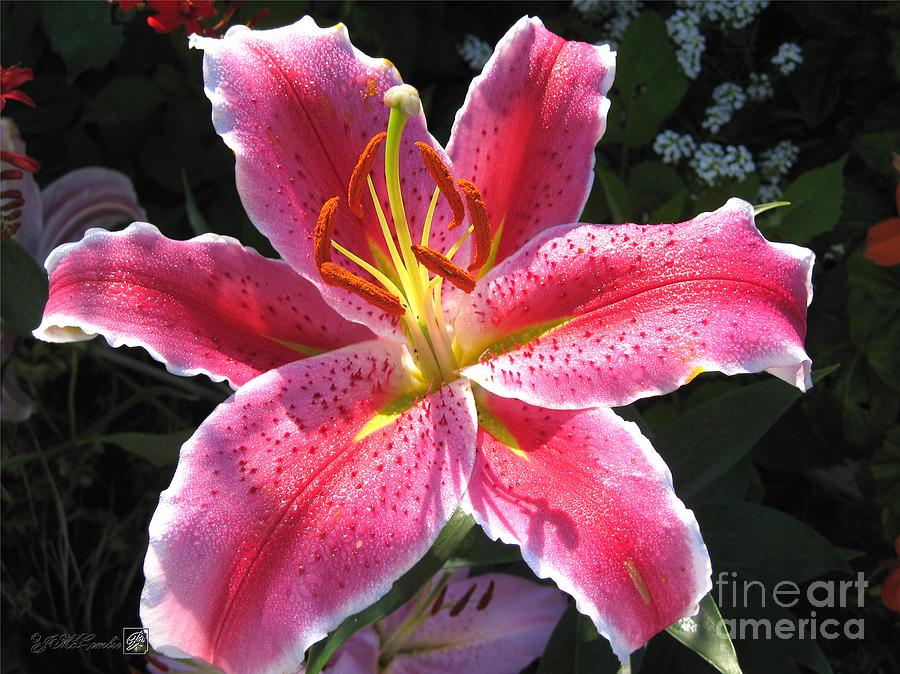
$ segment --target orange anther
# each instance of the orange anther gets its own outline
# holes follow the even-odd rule
[[[474,290],[476,283],[474,276],[454,263],[449,259],[436,250],[424,246],[412,245],[412,251],[417,260],[431,272],[446,279],[465,292],[470,293]]]
[[[400,316],[405,315],[406,311],[398,298],[375,284],[360,277],[331,262],[326,261],[318,267],[323,280],[330,285],[342,288],[357,295],[376,307],[391,315]]]
[[[480,269],[487,261],[490,255],[491,243],[491,233],[486,204],[477,187],[470,181],[462,179],[457,182],[464,193],[473,227],[474,256],[467,270],[472,271]]]
[[[331,240],[333,233],[336,213],[340,198],[336,196],[326,201],[321,210],[316,222],[313,235],[314,253],[316,263],[319,268],[325,263],[330,261]]]
[[[382,132],[372,137],[359,157],[350,179],[348,187],[348,205],[352,213],[358,218],[362,218],[363,214],[362,197],[364,185],[372,167],[377,151],[386,138],[386,132]]]
[[[451,174],[438,153],[434,148],[423,142],[416,142],[424,164],[433,181],[447,200],[453,215],[453,219],[447,229],[453,229],[462,223],[465,215],[463,202],[455,188]]]

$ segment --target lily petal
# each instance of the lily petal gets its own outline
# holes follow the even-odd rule
[[[413,402],[385,422],[384,407],[410,391],[402,360],[409,357],[404,347],[388,342],[373,341],[281,367],[248,383],[214,411],[182,449],[177,470],[150,524],[150,545],[144,568],[146,579],[140,614],[155,649],[172,658],[190,654],[230,673],[255,674],[296,670],[306,649],[350,615],[378,600],[428,549],[457,506],[474,462],[475,425],[474,406],[468,384],[461,379]]]
[[[337,195],[345,195],[356,162],[370,139],[386,129],[390,110],[382,103],[385,90],[403,81],[391,62],[366,56],[351,44],[345,25],[320,29],[310,16],[284,28],[256,32],[236,25],[222,39],[191,37],[191,45],[204,49],[205,90],[213,105],[213,121],[218,133],[235,154],[237,187],[249,217],[293,268],[318,286],[331,305],[350,319],[364,323],[381,335],[396,334],[395,319],[376,310],[355,295],[322,283],[313,254],[313,226],[324,202]],[[421,230],[434,186],[421,160],[415,141],[427,142],[446,159],[438,143],[428,134],[423,112],[407,123],[400,152],[406,210],[415,238]],[[335,219],[334,240],[372,264],[389,258],[371,199],[365,196],[363,221],[351,214],[344,198]],[[433,224],[432,242],[446,246],[450,212],[442,198]],[[373,177],[384,210],[389,213],[382,160],[374,162]],[[341,263],[367,279],[369,274],[348,261]]]
[[[548,226],[578,221],[593,182],[594,148],[605,130],[610,101],[605,97],[614,79],[615,53],[604,47],[566,40],[545,29],[539,18],[522,17],[500,41],[481,75],[473,80],[463,106],[457,115],[447,149],[459,177],[469,179],[479,187],[488,207],[493,233],[502,230],[495,262],[503,260]]]
[[[35,180],[30,172],[19,170],[21,177],[13,180],[0,180],[0,191],[13,190],[21,191],[24,204],[18,219],[19,225],[14,237],[33,257],[37,257],[37,253],[43,225],[43,220],[40,191]],[[14,154],[25,154],[26,146],[16,125],[12,119],[0,118],[0,133],[2,133],[2,145],[4,149]],[[0,165],[0,171],[16,170],[15,166],[2,161]]]
[[[208,233],[185,242],[166,239],[155,226],[136,222],[121,232],[90,229],[80,242],[57,247],[45,261],[50,278],[50,292],[41,325],[33,332],[37,338],[52,342],[81,341],[102,334],[111,346],[141,346],[173,373],[185,376],[205,374],[215,381],[229,380],[234,388],[267,370],[315,354],[372,338],[370,332],[362,325],[347,322],[325,304],[315,288],[283,263],[265,258],[231,238]]]
[[[479,283],[456,319],[456,332],[469,363],[481,359],[462,373],[496,394],[559,410],[624,405],[637,399],[670,392],[705,370],[733,374],[766,370],[804,391],[811,386],[811,362],[803,347],[806,325],[806,309],[812,298],[811,272],[815,256],[809,249],[766,241],[755,227],[752,205],[734,198],[718,210],[675,225],[566,225],[544,232]]]
[[[590,617],[622,661],[651,637],[683,617],[697,612],[698,602],[711,589],[711,564],[694,516],[674,494],[670,471],[634,423],[625,422],[607,408],[577,411],[541,409],[516,400],[485,394],[479,396],[479,416],[489,415],[492,423],[481,423],[476,465],[462,508],[472,514],[489,536],[520,545],[525,560],[538,577],[551,578],[576,599],[578,610]]]
[[[384,674],[443,674],[447,672],[465,672],[469,674],[517,674],[543,653],[553,631],[566,607],[565,597],[554,587],[542,586],[520,577],[497,573],[468,578],[458,578],[448,582],[441,610],[421,624],[406,641],[404,649],[392,660]],[[470,597],[459,612],[454,612],[467,593]]]
[[[41,197],[43,205],[44,223],[38,254],[41,263],[54,248],[63,243],[80,239],[88,228],[107,229],[119,223],[142,220],[147,216],[138,202],[131,180],[120,172],[100,167],[89,167],[71,171],[49,185],[42,192]]]

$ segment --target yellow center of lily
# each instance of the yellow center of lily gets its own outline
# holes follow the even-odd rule
[[[413,372],[425,384],[436,384],[454,379],[460,364],[449,327],[445,323],[441,297],[442,283],[444,278],[467,293],[474,291],[477,271],[488,261],[491,247],[490,232],[486,206],[476,186],[467,180],[454,181],[437,151],[425,143],[417,143],[424,164],[436,186],[424,221],[420,242],[414,243],[407,219],[401,188],[399,158],[402,135],[408,119],[420,114],[421,102],[417,91],[409,85],[391,87],[384,95],[384,102],[390,109],[387,131],[373,137],[361,154],[350,179],[347,194],[349,210],[362,219],[365,184],[374,207],[390,259],[384,263],[393,270],[379,269],[333,239],[334,224],[340,197],[332,197],[323,206],[315,228],[314,252],[319,272],[325,282],[352,292],[383,311],[401,318],[415,361]],[[449,230],[461,224],[465,216],[464,200],[468,209],[470,225],[455,244],[444,253],[429,246],[429,236],[438,200],[442,194],[454,215]],[[393,232],[383,210],[370,174],[376,155],[384,144],[385,178]],[[369,273],[378,283],[363,278],[330,261],[332,248]],[[473,237],[472,263],[465,270],[452,261],[454,257],[471,233]]]

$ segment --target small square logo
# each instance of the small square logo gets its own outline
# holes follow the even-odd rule
[[[138,627],[123,627],[122,644],[123,654],[128,655],[144,655],[148,653],[149,647],[149,632],[148,628]]]

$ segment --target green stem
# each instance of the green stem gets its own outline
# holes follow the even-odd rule
[[[415,609],[398,628],[388,636],[381,649],[379,664],[386,666],[390,661],[402,648],[406,640],[419,626],[428,611],[440,592],[446,585],[451,575],[449,572],[444,572],[430,593],[417,605]]]

